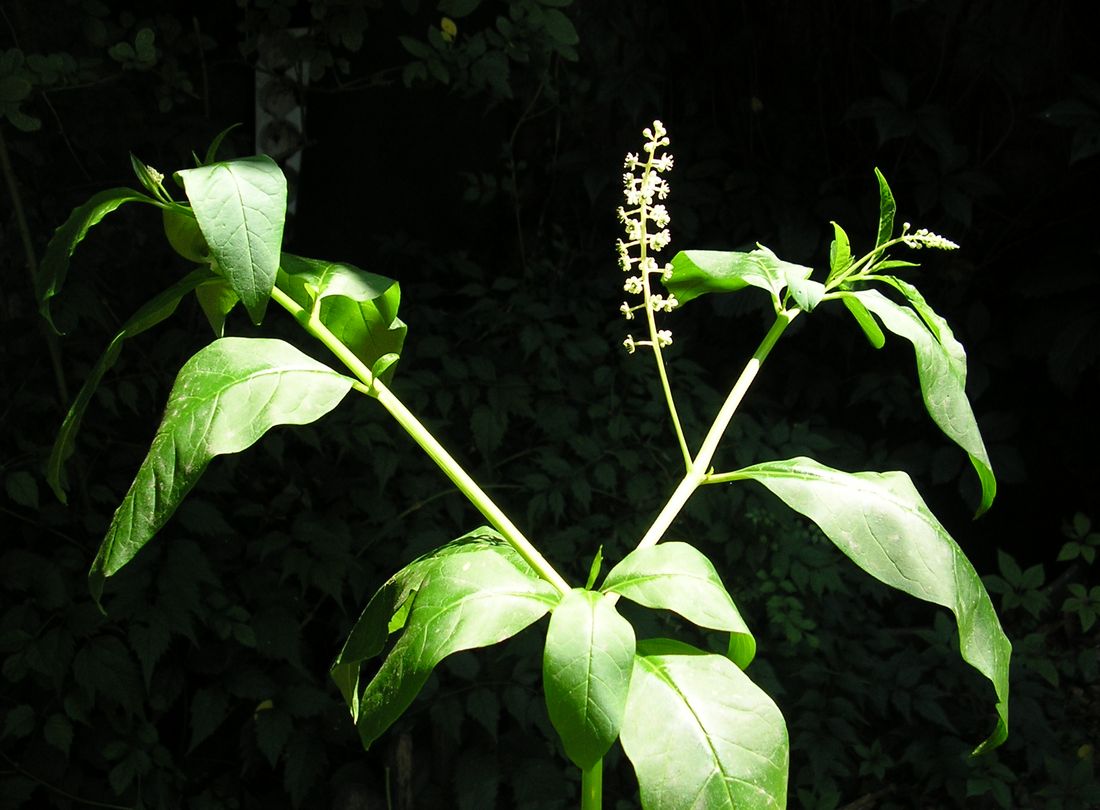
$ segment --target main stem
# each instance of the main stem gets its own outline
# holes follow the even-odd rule
[[[758,373],[760,368],[781,335],[801,310],[782,310],[738,378],[714,420],[697,453],[692,460],[684,477],[637,546],[643,548],[655,545],[662,537],[696,489],[706,481],[711,468],[711,463],[720,441],[742,400]]]
[[[405,406],[370,370],[358,357],[315,317],[276,286],[272,292],[272,299],[293,315],[308,333],[322,342],[363,383],[365,392],[375,397],[456,486],[538,574],[564,595],[571,589],[569,585],[497,505]]]
[[[602,769],[603,761],[601,757],[591,768],[582,771],[581,794],[581,810],[600,810],[602,803]]]

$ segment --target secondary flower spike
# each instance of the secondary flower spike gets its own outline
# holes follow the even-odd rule
[[[623,342],[628,352],[633,353],[638,346],[650,346],[656,351],[672,343],[671,331],[656,329],[655,314],[662,312],[670,312],[679,304],[673,295],[664,296],[651,293],[651,276],[659,275],[666,279],[673,269],[669,264],[659,265],[653,255],[667,246],[671,240],[668,228],[670,217],[665,205],[654,200],[666,200],[671,189],[661,174],[672,169],[674,160],[672,154],[662,151],[671,143],[662,121],[656,120],[642,132],[647,140],[640,154],[627,153],[624,165],[626,171],[623,176],[625,204],[617,209],[619,221],[623,224],[626,238],[617,240],[618,264],[623,271],[629,273],[622,289],[630,296],[642,295],[642,303],[623,302],[619,310],[627,320],[633,319],[638,311],[643,311],[648,327],[648,339],[635,340],[631,334]]]

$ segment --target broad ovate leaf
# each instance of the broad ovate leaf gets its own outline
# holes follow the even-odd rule
[[[759,245],[756,250],[749,252],[698,250],[678,252],[672,260],[672,275],[664,284],[682,304],[707,293],[735,292],[749,286],[767,290],[778,308],[782,290],[793,280],[807,280],[812,269],[783,261],[765,247]]]
[[[912,286],[894,278],[890,280],[910,298],[913,308],[896,303],[876,290],[867,290],[851,293],[864,307],[878,317],[888,330],[910,341],[914,347],[922,396],[928,413],[945,435],[966,451],[980,479],[982,492],[977,514],[985,512],[993,502],[996,492],[996,481],[989,458],[965,390],[967,372],[965,351],[943,319],[937,316]]]
[[[620,733],[621,743],[636,772],[643,810],[736,810],[786,807],[789,747],[785,721],[772,699],[727,657],[705,652],[678,641],[655,639],[638,642],[625,716]]]
[[[410,563],[387,582],[369,602],[332,667],[332,675],[348,703],[364,746],[369,747],[409,707],[436,665],[451,653],[500,643],[540,619],[559,602],[558,590],[543,580],[493,529],[481,528]],[[360,662],[381,652],[390,634],[400,631],[400,635],[370,682],[359,692]]]
[[[828,538],[857,565],[876,579],[915,597],[950,609],[957,619],[962,657],[992,682],[997,696],[997,724],[992,734],[976,750],[980,752],[997,746],[1007,737],[1010,644],[1001,627],[991,601],[975,569],[949,534],[932,514],[905,473],[843,472],[802,457],[788,460],[768,462],[737,470],[736,477],[758,481],[793,509],[815,522]]]
[[[379,360],[390,355],[396,355],[384,364],[383,381],[387,383],[394,373],[394,362],[401,352],[407,328],[397,315],[400,302],[400,286],[394,279],[367,272],[349,264],[311,259],[284,253],[278,278],[279,287],[305,309],[311,310],[316,300],[318,316],[322,323],[372,369]]]
[[[567,756],[579,769],[588,770],[603,757],[618,736],[626,703],[635,653],[635,637],[632,625],[616,611],[612,599],[605,594],[589,590],[576,589],[564,595],[551,616],[544,649],[543,666],[544,693],[551,722],[561,739]]]
[[[287,189],[285,178],[278,166],[270,157],[260,155],[180,171],[179,174],[199,227],[220,272],[227,278],[255,324],[262,320],[278,271],[286,208]]]
[[[71,257],[76,247],[85,237],[88,231],[110,213],[127,202],[140,202],[157,205],[156,200],[142,193],[128,188],[113,188],[98,193],[82,205],[74,209],[68,218],[55,232],[47,246],[35,278],[35,290],[40,312],[56,331],[50,311],[50,299],[59,293],[65,281]]]
[[[276,339],[223,338],[198,351],[181,369],[168,399],[165,414],[135,480],[115,513],[89,574],[92,592],[98,600],[104,580],[125,565],[164,525],[214,456],[239,452],[254,444],[270,427],[286,424],[309,424],[332,410],[351,388],[353,380],[312,359],[288,343]]]
[[[731,649],[735,663],[744,670],[755,656],[756,643],[710,560],[693,546],[682,542],[670,541],[632,551],[608,573],[602,587],[603,592],[615,593],[646,607],[670,610],[701,627],[728,632],[737,638]]]
[[[60,501],[66,503],[67,480],[64,468],[65,463],[70,456],[85,412],[105,373],[115,364],[126,340],[151,328],[171,316],[184,296],[193,290],[201,290],[204,285],[216,283],[218,279],[208,268],[194,271],[150,300],[126,321],[93,367],[70,408],[55,439],[47,465],[47,481]]]

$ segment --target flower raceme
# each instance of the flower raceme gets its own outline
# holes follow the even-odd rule
[[[655,201],[667,199],[670,186],[661,175],[673,168],[673,155],[663,151],[671,142],[661,121],[657,120],[642,132],[647,140],[640,154],[628,153],[624,163],[625,172],[623,176],[625,204],[617,209],[619,221],[624,225],[626,239],[617,239],[618,264],[628,275],[623,290],[629,295],[642,295],[642,301],[639,305],[624,301],[619,310],[627,320],[632,320],[639,311],[644,311],[648,329],[648,339],[636,340],[629,333],[623,343],[630,354],[640,346],[650,346],[659,354],[661,348],[672,344],[671,330],[657,329],[655,315],[661,312],[671,312],[678,304],[674,295],[653,294],[651,287],[651,276],[658,275],[667,280],[672,269],[670,264],[659,265],[653,255],[667,246],[671,240],[668,228],[670,217],[665,205]]]

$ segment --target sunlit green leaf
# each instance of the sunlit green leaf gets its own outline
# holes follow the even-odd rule
[[[199,286],[196,290],[196,297],[216,337],[224,337],[224,326],[226,318],[240,300],[230,284],[224,278],[217,277],[213,280]]]
[[[271,427],[284,424],[309,424],[332,410],[350,389],[353,380],[312,359],[284,341],[271,339],[223,338],[198,351],[181,369],[168,399],[165,415],[134,481],[113,518],[88,576],[93,594],[98,599],[105,578],[117,572],[146,544],[168,519],[215,455],[240,452],[253,444]]]
[[[761,246],[750,252],[696,250],[679,252],[672,259],[673,272],[670,279],[664,283],[682,304],[707,293],[734,292],[750,286],[768,290],[777,306],[782,291],[791,278],[808,279],[812,269],[783,261],[767,248]]]
[[[64,467],[66,461],[72,454],[76,436],[88,405],[104,375],[118,360],[124,341],[149,329],[172,315],[183,296],[204,284],[216,281],[217,277],[209,269],[199,269],[192,272],[145,304],[126,322],[112,340],[103,354],[93,367],[70,408],[55,439],[47,464],[47,480],[55,494],[62,503],[67,503],[66,492],[68,485]]]
[[[491,645],[509,638],[545,615],[558,601],[558,592],[546,582],[494,531],[483,527],[410,563],[387,582],[368,603],[331,670],[350,708],[364,746],[369,747],[410,705],[435,666],[445,657],[458,651]],[[360,695],[353,689],[361,662],[380,653],[391,630],[403,630],[379,669]],[[390,623],[404,609],[404,621]]]
[[[987,592],[966,556],[924,503],[908,476],[901,472],[876,473],[872,472],[848,473],[829,468],[807,457],[758,464],[738,471],[735,476],[758,481],[796,511],[815,521],[828,538],[862,569],[884,583],[920,599],[946,607],[956,615],[962,657],[991,681],[997,694],[998,721],[995,730],[977,750],[982,751],[998,746],[1007,736],[1010,644],[1003,632]]]
[[[896,209],[896,203],[891,190],[884,176],[877,167],[874,169],[879,188],[880,204],[879,222],[875,246],[878,247],[890,240],[893,234]]]
[[[76,247],[84,238],[89,230],[108,214],[126,202],[142,202],[156,205],[156,200],[140,192],[126,188],[113,188],[98,193],[82,205],[74,209],[67,220],[57,228],[48,245],[39,266],[35,281],[36,296],[41,313],[53,327],[53,323],[49,307],[50,299],[59,293],[65,281],[71,257]]]
[[[400,287],[394,280],[362,270],[349,264],[309,259],[284,253],[278,280],[279,287],[307,310],[312,309],[314,300],[320,299],[318,315],[322,323],[359,357],[369,367],[388,355],[400,355],[407,328],[397,316],[400,299]],[[383,366],[381,374],[384,383],[391,379],[396,367],[392,359]]]
[[[831,223],[834,229],[834,238],[830,246],[830,267],[829,280],[843,272],[852,263],[852,258],[849,238],[843,228],[835,221]]]
[[[727,657],[702,651],[680,642],[664,639],[639,641],[620,740],[638,778],[642,808],[648,810],[733,810],[785,807],[789,752],[787,733],[783,717],[773,701]]]
[[[865,307],[876,315],[888,330],[910,341],[914,347],[923,399],[928,413],[944,434],[967,452],[981,482],[982,493],[977,515],[983,514],[993,502],[996,492],[996,479],[966,392],[966,356],[963,347],[954,337],[946,322],[933,312],[912,286],[893,278],[893,284],[906,293],[914,307],[910,309],[887,298],[876,290],[866,290],[852,293]]]
[[[841,296],[842,302],[858,323],[867,339],[875,349],[881,349],[885,344],[885,337],[877,322],[860,300],[846,293]]]
[[[178,172],[196,218],[220,272],[227,278],[255,324],[262,320],[278,270],[286,209],[287,188],[285,178],[278,166],[271,158],[261,155],[237,160],[216,163]]]
[[[609,572],[602,588],[605,592],[616,593],[646,607],[670,610],[701,627],[724,631],[740,636],[736,663],[744,670],[755,655],[755,641],[713,565],[702,553],[687,543],[671,541],[653,546],[634,550]]]
[[[551,616],[543,657],[543,685],[550,720],[562,741],[566,754],[573,763],[583,770],[591,768],[607,751],[618,736],[627,697],[635,651],[635,635],[630,623],[620,616],[607,594],[575,588],[563,597]]]

